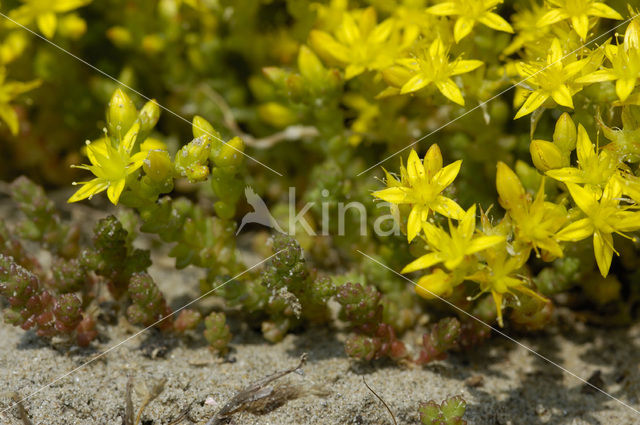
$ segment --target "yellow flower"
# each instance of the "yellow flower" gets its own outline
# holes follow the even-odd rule
[[[67,12],[89,4],[92,0],[22,0],[25,4],[9,12],[9,17],[14,20],[23,25],[27,25],[35,20],[40,31],[48,38],[52,38],[55,33],[57,25],[57,19],[56,14]]]
[[[541,39],[549,33],[550,27],[539,27],[538,21],[546,11],[543,7],[535,3],[531,3],[530,8],[523,8],[512,15],[510,19],[513,24],[516,34],[510,43],[503,52],[506,55],[510,55],[516,52],[526,45]],[[518,8],[519,4],[514,6]]]
[[[469,276],[467,278],[480,284],[481,292],[490,292],[494,300],[496,307],[498,322],[501,327],[503,326],[502,306],[503,300],[505,294],[513,294],[514,290],[539,299],[544,302],[548,302],[548,300],[527,286],[527,282],[518,272],[525,264],[529,257],[530,250],[520,251],[511,256],[508,252],[506,246],[488,250],[484,254],[487,264],[485,268]]]
[[[514,118],[517,119],[531,113],[542,105],[547,99],[551,98],[560,105],[573,108],[572,96],[582,88],[572,83],[576,76],[588,63],[589,59],[576,60],[565,65],[563,63],[563,51],[560,42],[556,37],[552,43],[546,61],[538,64],[528,64],[521,62],[516,65],[519,74],[526,78],[525,84],[535,87]]]
[[[500,203],[505,209],[513,220],[516,240],[530,246],[539,254],[539,250],[546,251],[556,257],[563,257],[563,252],[561,247],[555,239],[555,233],[566,223],[566,211],[562,206],[549,202],[545,202],[544,182],[543,178],[536,196],[533,200],[526,192],[516,174],[503,162],[498,162],[496,184]]]
[[[353,121],[350,128],[352,134],[348,138],[349,143],[353,146],[356,146],[360,144],[364,138],[365,134],[370,133],[376,122],[379,118],[381,113],[379,102],[370,102],[363,96],[357,93],[349,92],[344,95],[343,100],[344,104],[356,111],[357,116]]]
[[[565,20],[569,19],[575,31],[583,40],[586,39],[589,28],[589,16],[599,17],[619,20],[623,19],[621,15],[613,9],[604,3],[592,0],[547,0],[548,5],[553,6],[538,22],[538,25],[543,26],[550,25]]]
[[[462,60],[458,58],[449,63],[448,49],[446,49],[439,37],[430,46],[427,52],[425,49],[420,56],[398,60],[398,63],[410,70],[411,78],[402,85],[400,92],[403,94],[417,91],[433,83],[444,96],[456,103],[463,106],[465,103],[460,90],[451,77],[457,75],[469,72],[483,65],[483,62],[478,60]]]
[[[102,139],[94,143],[87,142],[87,155],[92,165],[79,165],[74,167],[90,171],[97,177],[87,182],[80,182],[83,186],[73,195],[69,198],[67,202],[76,202],[90,197],[107,189],[108,199],[116,205],[125,186],[126,178],[142,166],[143,162],[147,155],[147,151],[141,151],[133,155],[131,153],[139,131],[140,125],[137,121],[131,127],[122,140],[118,147],[114,147],[108,138]]]
[[[380,70],[392,65],[397,54],[403,48],[398,41],[392,38],[394,27],[394,20],[390,18],[378,24],[375,10],[371,7],[357,14],[358,11],[343,14],[343,18],[340,25],[334,32],[335,37],[325,31],[313,30],[310,34],[310,44],[321,57],[330,62],[334,62],[345,68],[345,78],[350,79],[368,70]],[[409,40],[409,44],[414,40]]]
[[[593,244],[596,261],[602,276],[607,277],[614,250],[612,234],[616,233],[625,236],[622,232],[630,232],[640,229],[640,213],[619,204],[622,193],[622,187],[618,178],[611,178],[600,196],[595,192],[572,183],[567,183],[568,190],[577,206],[587,216],[570,224],[556,234],[557,240],[572,241],[578,241],[593,235]]]
[[[546,174],[556,180],[567,183],[584,184],[588,185],[589,189],[599,192],[607,184],[612,176],[617,172],[618,163],[616,158],[608,152],[603,150],[598,154],[595,145],[593,145],[584,127],[580,124],[578,127],[578,132],[576,148],[578,163],[578,168],[570,167],[566,167],[547,171]]]
[[[29,82],[5,81],[6,74],[6,70],[4,67],[0,67],[0,118],[8,125],[10,130],[13,135],[17,135],[19,130],[19,124],[18,115],[10,103],[14,98],[23,93],[31,90],[37,87],[41,84],[41,80],[34,80]]]
[[[496,30],[513,33],[513,29],[509,23],[500,16],[492,11],[503,0],[453,0],[443,2],[435,5],[427,9],[428,12],[440,16],[458,16],[454,26],[454,38],[457,43],[471,32],[476,23],[478,22]]]
[[[448,21],[429,13],[426,8],[427,0],[400,0],[397,5],[390,2],[385,4],[387,13],[391,14],[397,26],[404,28],[404,36],[408,39],[416,40],[420,34],[422,36],[419,40],[420,43],[426,42],[428,43],[439,37],[446,37],[450,38],[450,26]]]
[[[620,101],[624,102],[633,91],[640,77],[640,42],[639,38],[640,30],[640,23],[635,18],[629,25],[625,33],[623,44],[614,45],[608,44],[604,46],[604,52],[612,67],[599,70],[576,80],[579,83],[587,84],[605,81],[616,81],[616,93]]]
[[[505,237],[497,235],[489,236],[482,235],[477,237],[476,228],[476,208],[474,204],[463,216],[456,227],[449,221],[449,234],[440,228],[428,222],[423,223],[424,238],[431,252],[417,259],[409,264],[403,269],[401,273],[407,273],[428,268],[442,262],[447,269],[452,270],[459,266],[466,257],[505,241]]]
[[[445,297],[451,294],[452,290],[457,284],[451,275],[446,273],[441,268],[436,268],[430,273],[421,277],[416,283],[415,288],[416,293],[422,297],[428,299],[432,299],[438,297]]]
[[[327,4],[314,2],[310,4],[310,9],[316,13],[316,27],[325,31],[334,31],[340,24],[344,15],[348,9],[348,0],[330,0]]]
[[[443,160],[439,147],[435,144],[430,147],[422,163],[414,149],[411,152],[408,159],[407,167],[401,166],[401,181],[397,180],[387,173],[387,182],[388,188],[374,192],[373,196],[393,204],[408,204],[412,205],[407,224],[407,234],[409,243],[417,236],[421,229],[422,223],[428,219],[431,210],[448,217],[460,220],[464,215],[464,210],[454,201],[440,194],[453,182],[459,172],[462,160],[459,160],[443,168]]]

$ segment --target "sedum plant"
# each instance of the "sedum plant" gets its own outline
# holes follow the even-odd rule
[[[333,323],[332,307],[349,330],[345,351],[355,359],[372,360],[385,357],[424,364],[444,358],[448,350],[466,349],[489,338],[489,329],[466,317],[464,311],[489,323],[535,332],[553,320],[554,307],[589,306],[597,323],[628,323],[635,320],[637,253],[640,135],[640,17],[622,0],[471,1],[247,1],[111,0],[107,2],[30,0],[4,3],[8,16],[83,58],[94,58],[96,51],[110,52],[98,64],[124,84],[91,74],[79,64],[58,60],[59,51],[33,42],[15,26],[0,27],[0,115],[8,142],[0,145],[0,178],[11,181],[24,172],[49,188],[76,184],[68,202],[112,203],[116,216],[99,221],[91,236],[59,214],[40,188],[21,177],[8,190],[26,218],[14,229],[0,224],[3,296],[10,298],[6,317],[15,324],[36,328],[45,337],[95,335],[95,293],[104,284],[120,315],[141,326],[150,326],[169,313],[168,301],[148,273],[150,254],[132,245],[139,232],[167,245],[178,269],[193,265],[206,271],[198,286],[224,301],[223,312],[184,311],[156,324],[166,332],[202,331],[214,350],[225,353],[230,340],[227,320],[246,319],[270,341],[279,341],[290,331]],[[254,226],[239,229],[251,193],[259,196],[287,235],[271,234]],[[246,269],[242,260],[250,246],[265,257],[275,254],[262,271],[229,280]],[[412,347],[403,333],[418,329],[425,312],[431,319],[420,347]],[[29,248],[33,240],[52,254],[53,262],[46,271]],[[415,281],[415,297],[408,283],[362,256],[358,250]],[[302,225],[294,229],[283,224],[291,203]],[[122,89],[126,85],[158,99],[144,102]],[[457,307],[456,315],[431,300],[440,296]],[[190,127],[160,112],[160,105],[189,121]]]
[[[421,424],[426,425],[464,425],[468,422],[462,419],[466,410],[466,403],[462,396],[454,396],[446,399],[440,404],[432,400],[420,404],[419,411]]]

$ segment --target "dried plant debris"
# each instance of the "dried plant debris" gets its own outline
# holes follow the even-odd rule
[[[12,397],[18,410],[18,413],[23,425],[33,425],[33,422],[30,420],[25,408],[22,402],[23,400],[21,396],[17,393],[13,393]]]
[[[384,406],[389,413],[393,422],[394,425],[397,425],[397,422],[395,416],[390,408],[386,402],[370,387],[366,381],[364,375],[363,378],[362,376],[364,384],[367,388]]]
[[[132,397],[133,377],[129,374],[126,386],[125,399],[125,411],[123,419],[123,425],[133,425],[134,421],[134,411]]]
[[[307,360],[307,355],[305,352],[301,357],[297,366],[283,371],[277,372],[251,384],[247,387],[237,393],[208,421],[206,425],[216,425],[224,423],[231,419],[232,415],[238,412],[245,411],[257,414],[264,414],[284,404],[288,401],[299,397],[303,391],[299,386],[287,383],[275,383],[275,381],[293,372],[302,374],[302,368]]]
[[[167,425],[176,425],[182,422],[183,420],[188,419],[191,423],[196,423],[197,421],[192,418],[191,415],[191,409],[194,402],[192,401],[186,408],[181,411],[175,419],[169,420]]]
[[[139,382],[134,384],[133,377],[129,376],[127,383],[125,397],[125,412],[123,420],[123,425],[139,425],[142,419],[142,415],[147,406],[163,392],[166,384],[166,379],[164,378],[155,381],[149,390],[145,382]],[[134,410],[132,396],[132,389],[135,389],[136,394],[143,399],[134,420]]]

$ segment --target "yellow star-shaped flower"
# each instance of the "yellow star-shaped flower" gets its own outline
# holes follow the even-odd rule
[[[613,9],[602,2],[591,0],[547,0],[548,5],[553,6],[538,22],[538,25],[543,26],[550,25],[565,20],[569,19],[573,28],[580,37],[585,41],[589,28],[589,16],[599,17],[619,20],[623,19],[621,15]]]
[[[92,165],[78,165],[74,167],[90,171],[97,177],[87,182],[80,182],[83,186],[73,195],[69,198],[67,202],[76,202],[90,197],[107,189],[108,200],[117,205],[120,196],[125,187],[127,177],[141,167],[148,151],[144,150],[132,155],[131,154],[141,125],[136,121],[131,127],[117,147],[112,146],[112,142],[107,137],[93,143],[87,142],[87,155]]]
[[[401,180],[399,181],[387,173],[387,182],[388,188],[374,192],[373,196],[396,205],[407,204],[412,206],[407,225],[407,234],[409,243],[417,236],[422,227],[422,223],[426,221],[431,211],[435,211],[444,216],[460,220],[464,215],[464,210],[454,201],[441,194],[453,181],[459,172],[462,160],[460,160],[443,167],[443,160],[439,147],[435,144],[430,147],[422,163],[413,149],[409,156],[407,167],[401,167]]]
[[[573,60],[569,58],[565,58],[569,63],[563,65],[563,51],[560,42],[556,37],[552,43],[546,61],[541,63],[529,64],[522,62],[517,64],[518,73],[527,78],[525,82],[527,86],[532,86],[532,91],[516,115],[515,120],[531,113],[542,105],[547,99],[551,98],[560,105],[573,108],[572,96],[582,88],[573,84],[576,76],[588,63],[589,59]]]
[[[439,37],[430,46],[428,50],[423,51],[421,55],[411,58],[401,59],[397,62],[408,70],[411,77],[401,86],[400,93],[402,94],[414,92],[423,88],[433,83],[443,95],[457,104],[464,106],[465,102],[461,92],[459,88],[451,78],[453,76],[469,72],[483,65],[483,62],[478,60],[462,60],[458,58],[449,63],[448,49],[446,49]]]
[[[587,216],[568,225],[556,234],[557,239],[563,241],[578,241],[593,235],[593,244],[596,261],[603,277],[607,276],[615,249],[614,249],[612,233],[632,232],[640,229],[640,212],[620,205],[620,198],[623,192],[619,178],[611,178],[600,197],[596,192],[572,183],[566,183],[572,198],[578,207]]]
[[[512,33],[513,29],[509,23],[500,16],[492,11],[497,5],[502,3],[502,0],[454,0],[442,2],[427,9],[428,13],[441,16],[457,16],[454,28],[454,38],[457,43],[469,34],[477,22],[497,30]]]
[[[57,18],[56,14],[67,12],[89,4],[92,0],[22,0],[24,4],[13,10],[8,14],[10,18],[23,25],[27,25],[35,20],[40,31],[48,38],[52,38],[55,33],[57,25]]]

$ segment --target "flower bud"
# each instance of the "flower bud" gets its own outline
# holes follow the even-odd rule
[[[541,140],[533,140],[530,145],[530,153],[534,164],[537,169],[543,172],[545,172],[552,169],[561,168],[563,164],[563,156],[561,151],[554,143]]]
[[[234,204],[222,201],[218,201],[214,203],[214,209],[217,216],[223,219],[227,220],[232,218],[235,214],[235,208]]]
[[[197,114],[193,119],[192,126],[192,131],[194,138],[202,138],[211,142],[212,146],[211,155],[215,155],[223,144],[220,133],[205,119]]]
[[[326,69],[318,58],[308,47],[303,45],[299,50],[298,59],[298,67],[303,78],[312,84],[323,81],[326,77],[327,71]]]
[[[2,44],[0,46],[0,60],[4,65],[19,57],[28,45],[28,41],[25,33],[21,31],[12,31],[4,39]]]
[[[507,210],[518,207],[523,201],[525,197],[525,191],[520,180],[510,167],[499,160],[497,167],[496,183],[500,204]]]
[[[166,180],[172,178],[173,172],[173,165],[169,153],[165,150],[154,149],[149,151],[146,158],[143,162],[143,169],[146,174],[153,182],[158,183],[164,182]]]
[[[276,85],[283,85],[286,79],[290,74],[290,73],[281,68],[275,67],[264,67],[262,70],[263,74],[273,83]]]
[[[157,102],[153,99],[146,103],[140,111],[138,115],[138,119],[140,123],[140,133],[144,134],[148,134],[153,128],[159,120],[160,112],[160,108]]]
[[[216,166],[221,167],[237,167],[243,162],[244,158],[243,151],[244,153],[244,142],[239,137],[235,137],[221,147],[214,159]]]
[[[120,48],[124,48],[130,45],[133,41],[132,36],[128,29],[121,26],[115,26],[110,28],[106,31],[106,35],[113,44]]]
[[[305,85],[317,86],[317,80],[315,85],[307,82],[299,75],[293,74],[287,78],[286,83],[286,88],[291,100],[295,102],[300,101],[302,97],[305,92]]]
[[[142,50],[152,55],[161,52],[165,47],[165,41],[159,35],[155,34],[151,34],[143,37],[142,40]]]
[[[180,175],[188,178],[192,182],[205,180],[209,174],[209,168],[206,166],[211,148],[211,144],[209,140],[198,136],[188,144],[181,148],[176,155],[175,159],[174,168]]]
[[[417,294],[426,299],[432,299],[438,297],[445,297],[451,294],[452,291],[451,278],[448,274],[441,269],[435,269],[432,273],[424,276],[419,279],[415,288]]]
[[[575,149],[577,138],[577,131],[574,123],[569,114],[564,112],[556,122],[555,130],[553,136],[553,141],[562,153],[568,154]]]
[[[137,111],[133,102],[124,91],[119,88],[115,90],[115,91],[110,100],[107,112],[107,119],[109,130],[109,136],[119,142],[133,124],[137,117]]]
[[[71,14],[65,16],[60,19],[59,26],[59,33],[64,37],[72,39],[77,39],[86,33],[87,27],[86,21],[76,14]]]
[[[297,118],[295,112],[283,105],[275,102],[268,102],[258,107],[258,113],[261,119],[272,126],[279,128],[283,128],[296,122]]]

